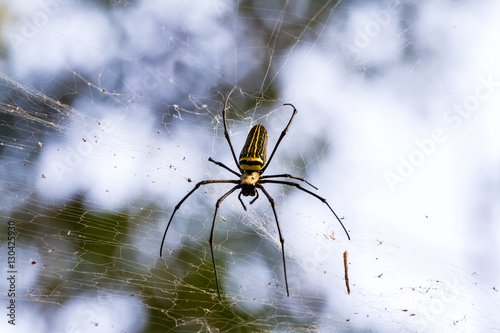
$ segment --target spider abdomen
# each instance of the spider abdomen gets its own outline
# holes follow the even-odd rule
[[[239,157],[239,163],[242,169],[246,171],[260,171],[264,166],[266,161],[267,155],[267,148],[268,136],[267,131],[263,125],[258,124],[253,127],[249,132],[247,139]]]

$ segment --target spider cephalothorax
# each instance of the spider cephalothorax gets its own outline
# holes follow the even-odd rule
[[[241,178],[241,183],[240,183],[242,191],[240,192],[245,196],[255,196],[256,191],[255,190],[256,185],[257,185],[260,178],[260,174],[256,171],[250,172],[245,171],[242,175]]]
[[[239,171],[235,171],[224,164],[209,158],[209,161],[227,170],[237,176],[240,180],[204,180],[197,183],[193,189],[176,205],[170,218],[164,233],[160,249],[160,256],[162,256],[162,251],[166,235],[170,225],[176,212],[187,198],[201,186],[216,183],[231,183],[236,185],[218,199],[216,203],[209,242],[212,258],[212,262],[219,299],[221,299],[216,267],[213,252],[213,241],[215,225],[218,210],[221,203],[231,194],[241,188],[238,198],[244,209],[247,209],[240,196],[256,196],[250,201],[250,205],[259,198],[259,194],[258,190],[262,191],[267,198],[272,208],[276,223],[282,250],[282,255],[285,281],[287,296],[289,296],[289,291],[287,279],[286,264],[284,246],[284,239],[281,232],[274,201],[262,184],[279,184],[295,187],[315,197],[325,203],[341,224],[348,238],[350,238],[348,233],[341,221],[325,199],[307,189],[303,188],[300,184],[291,181],[273,180],[269,178],[289,178],[302,181],[317,190],[318,189],[304,179],[287,174],[263,175],[270,163],[281,141],[286,134],[291,123],[298,110],[291,104],[287,103],[283,104],[293,107],[293,113],[287,125],[281,134],[268,160],[266,162],[267,154],[268,133],[264,126],[260,124],[256,125],[250,130],[238,161],[235,154],[226,125],[226,114],[228,106],[228,101],[231,94],[236,88],[233,88],[227,96],[223,110],[224,135],[228,143],[235,163]]]

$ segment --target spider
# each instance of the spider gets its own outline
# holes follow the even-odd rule
[[[325,203],[339,222],[344,230],[350,241],[350,236],[340,219],[325,199],[296,183],[291,181],[275,180],[270,178],[289,178],[304,182],[316,190],[319,189],[304,179],[287,174],[263,175],[270,163],[279,145],[286,134],[291,124],[293,119],[298,112],[292,104],[288,103],[283,104],[293,108],[293,113],[287,125],[281,134],[269,158],[266,163],[268,135],[267,131],[263,125],[257,124],[250,130],[238,161],[235,154],[226,125],[226,114],[228,107],[228,100],[235,88],[231,90],[226,99],[222,113],[224,128],[224,134],[230,148],[235,163],[239,172],[235,171],[221,162],[214,161],[211,157],[207,160],[223,168],[237,176],[239,180],[205,180],[198,182],[190,192],[181,199],[179,203],[175,206],[164,233],[160,248],[160,257],[162,257],[162,251],[167,232],[175,214],[187,198],[197,190],[200,186],[217,183],[231,183],[236,185],[216,201],[215,209],[209,241],[212,259],[213,268],[218,296],[222,302],[219,286],[213,250],[213,243],[215,223],[220,204],[230,195],[237,190],[241,189],[238,198],[244,210],[247,210],[241,196],[249,196],[254,197],[250,202],[251,205],[259,198],[259,194],[258,190],[262,191],[267,198],[271,206],[275,219],[281,245],[284,274],[287,296],[289,298],[289,290],[288,286],[284,245],[284,239],[282,235],[279,223],[274,200],[264,187],[263,184],[278,184],[291,186],[303,191],[315,197]]]

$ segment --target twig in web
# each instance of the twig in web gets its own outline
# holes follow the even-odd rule
[[[348,253],[346,250],[343,254],[344,264],[345,276],[346,286],[348,294],[350,294],[349,280],[348,273],[348,265],[347,263]]]

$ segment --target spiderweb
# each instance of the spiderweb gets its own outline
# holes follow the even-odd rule
[[[499,84],[497,3],[493,1],[272,1],[97,1],[44,0],[0,3],[1,40],[0,101],[1,206],[0,258],[4,272],[1,281],[2,332],[58,332],[325,331],[489,331],[498,329],[499,226],[498,129]],[[221,112],[225,96],[235,86],[228,114],[228,126],[237,155],[251,126],[261,122],[268,129],[271,150],[293,110],[282,103],[292,103],[300,110],[266,174],[287,173],[304,178],[319,187],[318,195],[326,198],[351,233],[351,242],[323,202],[295,189],[269,184],[265,186],[275,199],[285,242],[290,298],[286,297],[280,244],[272,211],[263,194],[245,213],[234,194],[222,203],[216,223],[214,250],[223,301],[217,298],[208,239],[216,202],[231,185],[202,186],[178,211],[167,236],[163,258],[159,257],[160,240],[174,206],[202,179],[234,179],[234,175],[206,161],[210,157],[234,167],[224,135]],[[343,254],[347,250],[350,294],[346,290]]]

